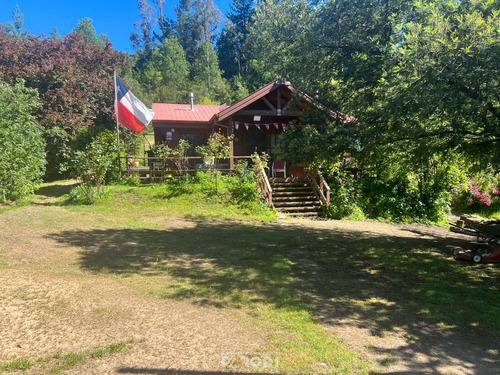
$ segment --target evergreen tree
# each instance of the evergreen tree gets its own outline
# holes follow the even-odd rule
[[[185,58],[185,54],[181,46],[175,38],[166,38],[162,44],[154,49],[151,55],[151,59],[146,63],[143,69],[135,74],[135,78],[142,84],[144,95],[146,102],[181,102],[188,89],[189,65]]]
[[[141,69],[150,59],[155,46],[154,35],[154,30],[156,26],[155,11],[154,7],[149,4],[147,0],[137,0],[141,18],[141,21],[135,23],[135,28],[139,30],[139,33],[133,32],[130,37],[132,44],[135,49],[138,56],[138,60],[136,64],[136,69]]]
[[[192,64],[194,63],[198,53],[197,51],[204,40],[212,41],[220,21],[221,15],[219,10],[212,0],[180,0],[180,5],[175,7],[178,20],[175,23],[175,29],[179,42],[183,47],[186,53],[187,60]]]
[[[177,20],[175,23],[175,29],[178,39],[186,54],[186,58],[190,63],[194,63],[194,61],[201,37],[201,26],[197,15],[193,9],[196,0],[180,0],[179,5],[174,8],[177,15]]]
[[[235,75],[243,75],[247,73],[246,65],[247,65],[245,44],[247,40],[254,13],[254,5],[253,0],[233,0],[230,6],[231,11],[227,15],[228,21],[222,31],[221,36],[218,40],[217,45],[217,49],[221,58],[220,63],[226,79]]]
[[[23,31],[24,21],[24,15],[21,11],[18,4],[15,9],[12,13],[13,22],[9,22],[5,24],[0,25],[2,30],[11,36],[15,38],[26,38],[29,34],[28,30],[24,29]]]
[[[162,45],[166,38],[170,38],[174,37],[174,21],[165,16],[164,10],[165,4],[165,0],[155,0],[158,8],[158,18],[157,20],[160,30],[159,32],[155,31],[154,32],[155,39]]]
[[[194,82],[197,87],[197,92],[201,98],[205,98],[214,102],[220,102],[222,98],[226,95],[227,88],[225,82],[223,81],[221,72],[219,68],[217,54],[209,40],[204,40],[197,52],[195,62],[192,67],[191,74],[193,78]]]
[[[84,18],[79,20],[77,26],[73,31],[75,34],[79,35],[84,42],[96,45],[104,46],[109,40],[105,34],[97,35],[96,31],[94,27],[90,18]]]
[[[54,28],[49,37],[49,39],[50,39],[54,41],[61,41],[62,39],[62,38],[59,32],[57,27],[54,27]]]

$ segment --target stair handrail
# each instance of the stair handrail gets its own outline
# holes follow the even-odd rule
[[[317,194],[320,199],[325,206],[328,207],[330,206],[330,188],[323,176],[319,170],[315,170],[312,174],[309,174],[309,179],[311,180],[313,187]],[[319,179],[320,184],[318,185],[317,180],[316,182],[316,177],[320,178]]]
[[[258,154],[255,154],[255,159],[259,166],[258,170],[259,170],[258,176],[257,176],[263,186],[262,191],[267,202],[269,207],[273,208],[272,195],[273,191],[272,190],[271,185],[263,166],[262,167],[262,162]]]

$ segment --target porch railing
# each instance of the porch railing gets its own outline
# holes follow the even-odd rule
[[[271,185],[260,158],[258,154],[256,154],[256,162],[258,163],[259,167],[258,174],[257,178],[258,178],[262,186],[262,192],[266,200],[269,207],[274,208],[272,197],[273,193]]]
[[[330,207],[330,188],[323,176],[319,171],[320,170],[316,170],[308,173],[308,177],[316,193],[321,201],[326,207]]]
[[[209,163],[205,162],[201,156],[191,156],[183,158],[174,158],[170,157],[166,158],[152,157],[137,157],[128,156],[120,158],[123,176],[130,176],[137,174],[143,179],[152,181],[163,180],[167,177],[180,176],[189,173],[194,173],[201,170],[207,170],[214,166]],[[229,159],[219,159],[217,165],[217,170],[224,172],[233,171],[230,168]],[[233,159],[237,161],[251,160],[251,156],[234,156]]]

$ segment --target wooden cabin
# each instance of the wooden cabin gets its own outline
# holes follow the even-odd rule
[[[281,142],[279,136],[290,127],[292,123],[300,121],[302,112],[292,104],[302,101],[312,103],[311,98],[302,94],[299,101],[293,100],[297,93],[287,80],[278,80],[272,82],[231,106],[153,103],[154,116],[152,121],[154,130],[156,144],[164,143],[172,148],[176,147],[180,139],[186,139],[194,146],[205,144],[208,137],[213,131],[221,131],[228,136],[234,134],[235,139],[232,143],[232,156],[249,156],[256,151],[260,153],[264,151],[274,157],[273,149]],[[304,173],[302,166],[287,165],[285,175],[290,176],[301,177]],[[232,169],[234,165],[234,159],[230,158],[228,167]]]

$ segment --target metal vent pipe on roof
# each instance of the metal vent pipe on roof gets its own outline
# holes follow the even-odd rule
[[[194,96],[193,92],[190,92],[189,95],[191,107],[191,111],[194,111]]]

